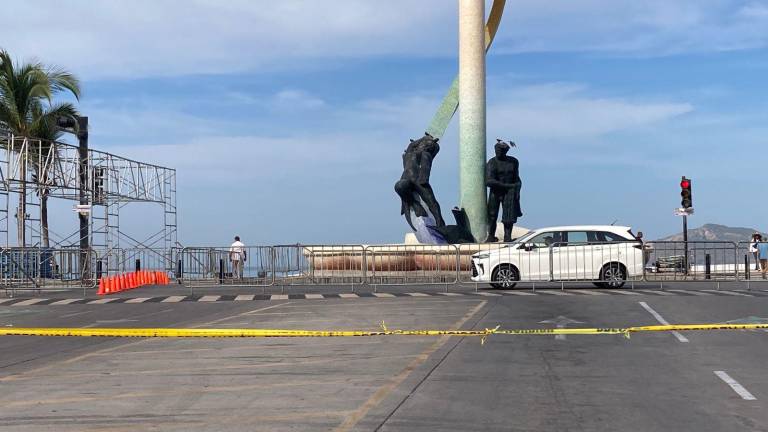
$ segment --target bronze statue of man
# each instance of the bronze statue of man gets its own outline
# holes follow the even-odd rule
[[[427,213],[422,204],[423,203],[435,219],[436,227],[444,227],[445,223],[442,217],[439,204],[429,183],[429,179],[433,160],[439,151],[438,138],[433,137],[426,132],[423,137],[417,140],[412,140],[403,154],[403,173],[400,180],[395,184],[395,190],[402,200],[401,212],[411,227],[416,230],[411,220],[411,210],[419,217],[426,217]]]
[[[510,145],[497,138],[495,149],[496,156],[487,162],[486,171],[486,185],[489,189],[488,202],[488,215],[489,231],[486,242],[495,242],[499,240],[495,235],[499,206],[503,208],[502,222],[504,226],[504,242],[512,241],[511,235],[514,224],[522,214],[520,203],[520,191],[522,183],[519,174],[519,162],[516,158],[507,156]],[[511,146],[515,145],[512,141]]]

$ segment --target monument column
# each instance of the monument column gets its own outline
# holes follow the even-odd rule
[[[460,207],[464,208],[468,217],[472,234],[478,242],[482,242],[487,234],[487,220],[485,176],[486,150],[486,82],[485,59],[485,0],[459,0],[459,129]]]

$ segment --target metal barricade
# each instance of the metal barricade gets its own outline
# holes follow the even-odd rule
[[[13,296],[16,291],[46,291],[68,289],[73,287],[84,288],[92,288],[96,286],[99,268],[97,254],[91,249],[82,250],[78,247],[66,248],[49,248],[11,247],[0,250],[0,287]]]
[[[691,241],[687,242],[679,241],[652,241],[646,243],[648,258],[645,268],[645,280],[653,282],[680,281],[738,281],[739,269],[738,248],[736,243],[724,241]]]
[[[298,245],[282,245],[274,247],[275,285],[285,286],[332,285],[360,285],[365,283],[365,251],[363,245]]]
[[[376,245],[365,247],[366,280],[369,285],[405,285],[414,284],[423,285],[440,284],[444,285],[457,283],[459,268],[459,248],[455,245]]]
[[[760,285],[768,282],[763,276],[758,253],[750,250],[751,242],[739,242],[737,245],[737,268],[739,280],[746,282],[748,289],[752,283]]]
[[[268,246],[250,246],[242,247],[241,250],[233,251],[231,247],[188,247],[181,250],[177,264],[177,277],[185,286],[212,286],[223,285],[265,287],[273,285],[275,276],[273,261],[273,248]]]
[[[171,271],[175,269],[178,258],[178,249],[174,248],[169,249],[151,248],[115,248],[101,252],[100,257],[105,274],[116,274],[141,270]]]
[[[646,254],[643,245],[636,241],[606,241],[604,242],[561,242],[552,244],[549,248],[550,256],[549,270],[551,280],[562,283],[569,282],[589,282],[601,287],[618,287],[627,282],[642,281]]]

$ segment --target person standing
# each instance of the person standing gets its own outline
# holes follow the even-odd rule
[[[760,233],[755,232],[752,236],[749,246],[749,252],[753,255],[755,262],[755,270],[758,271],[760,270],[760,265],[758,253],[758,243],[763,239]]]
[[[246,248],[245,244],[241,242],[239,236],[235,236],[234,239],[235,240],[230,247],[229,253],[229,257],[232,264],[233,272],[233,277],[237,279],[243,279],[243,267],[245,262],[247,258]]]
[[[761,237],[757,245],[759,259],[761,268],[762,278],[766,280],[766,273],[768,273],[768,243]]]

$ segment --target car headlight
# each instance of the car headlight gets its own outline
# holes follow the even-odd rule
[[[474,255],[475,258],[480,259],[486,259],[490,257],[490,254],[488,253],[484,253],[482,254],[478,254]]]

